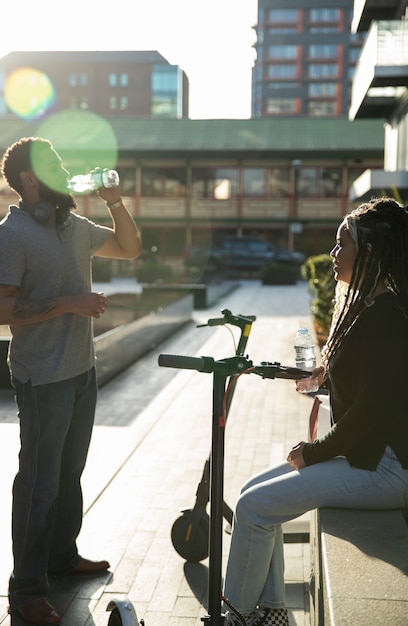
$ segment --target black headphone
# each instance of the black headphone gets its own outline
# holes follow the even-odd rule
[[[20,201],[19,204],[20,209],[30,215],[38,221],[46,225],[54,225],[56,220],[56,211],[55,207],[48,203],[40,202],[29,204]]]

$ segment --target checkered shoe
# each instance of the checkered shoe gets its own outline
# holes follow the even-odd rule
[[[258,608],[250,614],[243,616],[244,622],[239,617],[232,612],[228,612],[225,617],[225,626],[241,626],[245,623],[248,626],[289,626],[288,614],[286,608],[278,609],[265,608],[263,609]]]

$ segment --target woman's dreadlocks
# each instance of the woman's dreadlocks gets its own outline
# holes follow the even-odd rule
[[[393,199],[384,197],[374,199],[361,205],[346,216],[343,223],[354,241],[357,253],[353,268],[351,280],[349,285],[341,282],[337,283],[334,311],[328,340],[322,351],[322,362],[327,366],[349,329],[362,312],[373,303],[373,295],[379,282],[384,281],[390,290],[397,295],[408,319],[408,210]]]

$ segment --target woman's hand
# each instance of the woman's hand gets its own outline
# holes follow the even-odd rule
[[[287,461],[293,469],[300,469],[306,466],[303,456],[302,452],[306,442],[301,441],[297,445],[293,446],[287,457]]]
[[[304,378],[295,381],[296,392],[305,393],[316,392],[321,386],[323,382],[324,376],[324,367],[320,366],[312,370],[310,377]]]

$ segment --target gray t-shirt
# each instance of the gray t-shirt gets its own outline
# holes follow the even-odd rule
[[[15,206],[11,206],[8,214],[0,223],[0,284],[20,286],[20,299],[47,300],[91,291],[91,257],[107,240],[110,230],[72,212],[63,226],[46,226]],[[89,370],[94,365],[95,357],[93,339],[92,318],[73,314],[65,314],[37,324],[10,325],[12,336],[9,353],[9,364],[12,374],[23,383],[31,379],[33,385],[52,383],[70,378]]]

